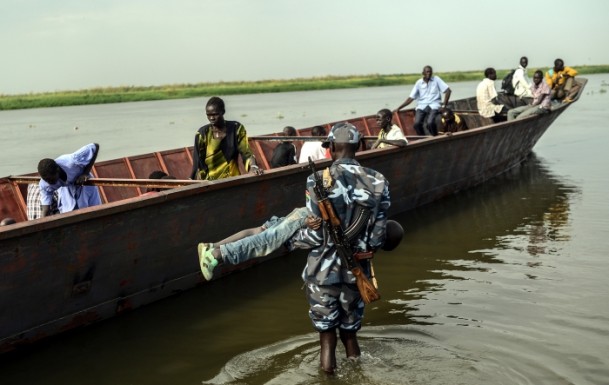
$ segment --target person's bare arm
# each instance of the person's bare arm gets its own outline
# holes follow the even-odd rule
[[[76,179],[75,184],[83,184],[88,178],[92,168],[96,160],[99,150],[99,144],[95,143],[94,142],[95,148],[95,152],[92,158],[87,165],[83,170],[82,174]]]

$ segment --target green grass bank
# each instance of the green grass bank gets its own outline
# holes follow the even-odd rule
[[[129,86],[88,89],[84,90],[14,95],[0,95],[0,110],[24,109],[33,108],[112,103],[189,98],[205,96],[284,92],[368,87],[398,85],[412,85],[422,76],[418,74],[400,74],[382,75],[376,74],[356,76],[334,76],[280,80],[243,81],[170,85],[141,87]],[[482,69],[478,71],[444,72],[438,73],[447,83],[480,80],[484,77]],[[581,75],[603,73],[609,73],[609,65],[596,65],[592,66],[573,66]],[[503,78],[509,70],[497,70],[498,80]],[[544,72],[548,69],[542,68]]]

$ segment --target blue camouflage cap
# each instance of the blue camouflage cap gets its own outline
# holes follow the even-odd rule
[[[359,132],[355,126],[349,123],[344,122],[338,123],[333,126],[326,140],[322,143],[322,147],[328,148],[331,142],[338,143],[346,143],[355,144],[359,143],[361,137]]]

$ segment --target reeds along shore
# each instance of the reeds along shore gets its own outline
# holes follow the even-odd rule
[[[80,105],[191,98],[205,96],[301,91],[384,86],[413,84],[420,78],[421,74],[396,74],[386,75],[372,74],[359,76],[334,76],[280,80],[266,80],[247,82],[229,82],[186,84],[140,87],[133,86],[98,88],[84,90],[26,94],[18,95],[6,95],[0,94],[0,110],[6,110],[51,107]],[[455,82],[481,80],[484,76],[482,70],[474,71],[436,73],[448,83]],[[581,75],[603,73],[609,73],[609,65],[581,66],[574,66]],[[498,79],[502,79],[509,70],[497,70]],[[540,68],[545,72],[549,68]],[[530,67],[530,72],[537,69]]]

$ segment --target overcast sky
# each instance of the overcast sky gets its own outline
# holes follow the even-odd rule
[[[426,63],[432,65],[436,72],[483,69],[490,66],[500,69],[515,67],[521,55],[529,56],[529,69],[551,65],[556,57],[562,57],[567,65],[609,64],[609,2],[604,0],[555,1],[515,0],[501,2],[490,0],[374,0],[11,0],[1,0],[0,8],[0,95],[117,86],[141,86],[222,81],[278,79],[332,75],[418,73]]]

